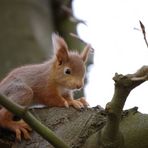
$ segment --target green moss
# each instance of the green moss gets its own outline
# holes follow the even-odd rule
[[[132,113],[127,116],[126,117],[122,119],[120,126],[121,132],[123,133],[125,144],[125,148],[148,148],[148,116],[147,114],[143,114],[138,112],[136,113]]]

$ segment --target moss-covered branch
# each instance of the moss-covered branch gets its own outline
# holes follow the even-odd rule
[[[29,124],[32,129],[33,129],[49,142],[54,146],[58,148],[68,148],[68,146],[60,139],[48,128],[35,118],[27,109],[20,106],[21,105],[16,104],[7,98],[2,95],[0,95],[0,104],[6,108],[10,111],[14,113],[15,115],[19,116],[24,119],[25,122]]]
[[[109,147],[107,148],[113,148],[124,147],[124,138],[121,132],[119,127],[120,125],[121,116],[124,105],[127,98],[132,89],[136,87],[145,81],[147,77],[147,75],[145,75],[141,77],[133,77],[130,75],[129,77],[128,75],[126,76],[116,74],[114,78],[113,79],[115,82],[115,88],[114,95],[111,101],[106,105],[107,117],[107,123],[103,129],[102,128],[101,137],[101,144],[103,148]]]

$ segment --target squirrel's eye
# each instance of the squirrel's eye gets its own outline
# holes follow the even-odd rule
[[[71,73],[71,72],[70,68],[65,68],[64,70],[64,74],[66,74],[70,75]]]

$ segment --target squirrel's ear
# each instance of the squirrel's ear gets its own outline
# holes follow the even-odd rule
[[[58,35],[54,33],[52,35],[52,40],[55,56],[56,54],[59,64],[63,64],[61,63],[65,61],[68,60],[68,47],[64,39]]]
[[[87,44],[83,50],[81,54],[81,57],[84,63],[88,62],[87,61],[90,50],[91,46],[90,44]]]

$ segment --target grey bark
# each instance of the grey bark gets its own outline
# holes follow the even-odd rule
[[[51,129],[70,147],[72,148],[81,147],[89,136],[94,133],[98,130],[102,128],[105,123],[105,118],[103,114],[103,110],[97,107],[93,109],[85,109],[81,111],[77,111],[76,109],[72,108],[68,109],[64,108],[59,108],[41,109],[37,109],[33,111],[38,119],[40,120]],[[43,148],[49,147],[53,147],[39,135],[35,132],[33,132],[32,135],[32,140],[27,142],[27,144],[25,141],[20,144],[18,144],[12,145],[18,148],[24,147],[27,145],[28,148],[32,148],[36,147]]]

